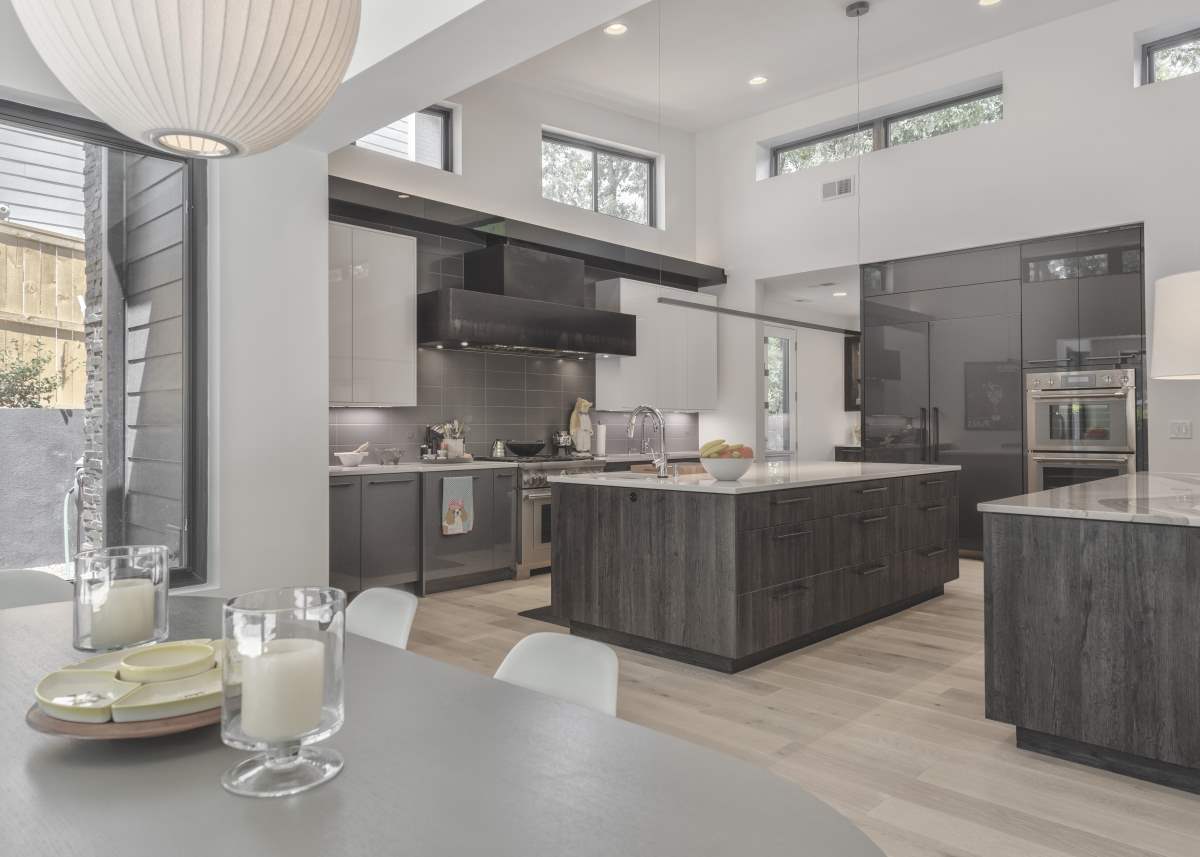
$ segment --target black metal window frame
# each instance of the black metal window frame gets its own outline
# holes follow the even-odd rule
[[[927,114],[956,105],[968,103],[997,95],[1003,95],[1004,90],[1003,86],[996,86],[924,105],[904,112],[889,114],[870,121],[842,127],[832,131],[783,143],[772,147],[770,151],[770,175],[774,177],[782,174],[779,169],[780,157],[784,153],[866,130],[870,130],[872,134],[872,151],[889,148],[889,127],[894,122]]]
[[[442,171],[454,172],[453,153],[453,109],[439,105],[433,105],[417,112],[421,114],[440,117],[442,121]]]
[[[1142,47],[1142,84],[1151,84],[1157,82],[1154,70],[1154,57],[1159,51],[1195,42],[1200,42],[1200,27],[1188,31],[1147,43]]]
[[[599,211],[599,174],[597,156],[601,153],[645,163],[648,168],[647,191],[647,224],[640,224],[655,228],[657,224],[657,198],[656,157],[649,155],[595,143],[588,140],[543,130],[542,140],[592,152],[592,212],[625,220],[617,215],[612,215]]]
[[[207,194],[207,169],[204,160],[180,157],[145,146],[103,123],[0,99],[0,122],[127,152],[178,162],[185,171],[183,186],[183,252],[184,258],[183,287],[186,312],[184,318],[185,442],[184,494],[187,512],[185,522],[186,566],[171,569],[170,587],[202,585],[207,582],[207,534],[208,512],[207,470],[207,316],[206,312]]]

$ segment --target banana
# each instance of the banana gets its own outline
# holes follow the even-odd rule
[[[717,457],[730,448],[729,444],[722,441],[719,445],[711,447],[702,453],[701,457],[710,458]]]
[[[714,439],[716,440],[711,440],[703,445],[700,450],[701,457],[704,457],[713,450],[725,445],[725,439]]]

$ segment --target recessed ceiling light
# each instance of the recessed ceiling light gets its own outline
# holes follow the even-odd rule
[[[410,195],[406,193],[398,193],[397,196],[400,199],[406,199],[410,198]]]
[[[469,342],[467,341],[463,341],[461,342],[460,343],[461,347],[465,348],[469,346]]]
[[[845,297],[848,293],[844,291],[838,291],[832,293],[832,297]]]
[[[998,5],[1002,0],[978,0],[978,4],[985,7],[989,6]]]
[[[444,345],[439,343],[434,346],[438,350],[442,350],[444,349]]]
[[[611,36],[619,36],[625,34],[629,28],[624,23],[614,22],[603,28],[604,33]]]
[[[763,85],[768,82],[768,78],[764,76],[758,75],[753,77],[748,80],[748,84],[752,86],[759,86]]]

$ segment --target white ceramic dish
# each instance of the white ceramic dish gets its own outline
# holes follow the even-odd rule
[[[154,643],[145,645],[106,653],[94,656],[77,663],[62,668],[66,670],[84,669],[89,670],[106,670],[115,675],[124,659],[135,652],[147,649],[160,644]],[[175,642],[181,643],[212,644],[210,640],[205,638]]]
[[[352,452],[334,453],[343,467],[355,467],[360,465],[366,457],[365,453]]]
[[[187,715],[220,706],[222,693],[221,669],[216,668],[182,679],[145,684],[130,692],[112,705],[111,714],[113,721],[119,723],[138,722]]]
[[[186,678],[212,669],[215,661],[215,654],[212,645],[197,643],[182,642],[162,644],[137,650],[127,655],[120,663],[118,677],[125,681],[144,683],[171,681]]]
[[[719,481],[736,481],[746,474],[752,464],[752,459],[718,458],[702,458],[701,463],[710,476]]]
[[[110,670],[58,670],[45,676],[34,689],[38,706],[45,714],[63,720],[81,723],[104,723],[111,719],[112,704],[138,688],[139,684],[122,681],[114,677]]]

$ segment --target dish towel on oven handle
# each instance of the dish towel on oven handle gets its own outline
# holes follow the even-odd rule
[[[473,491],[474,477],[470,476],[461,477],[444,477],[442,481],[442,535],[465,535],[473,530]]]

